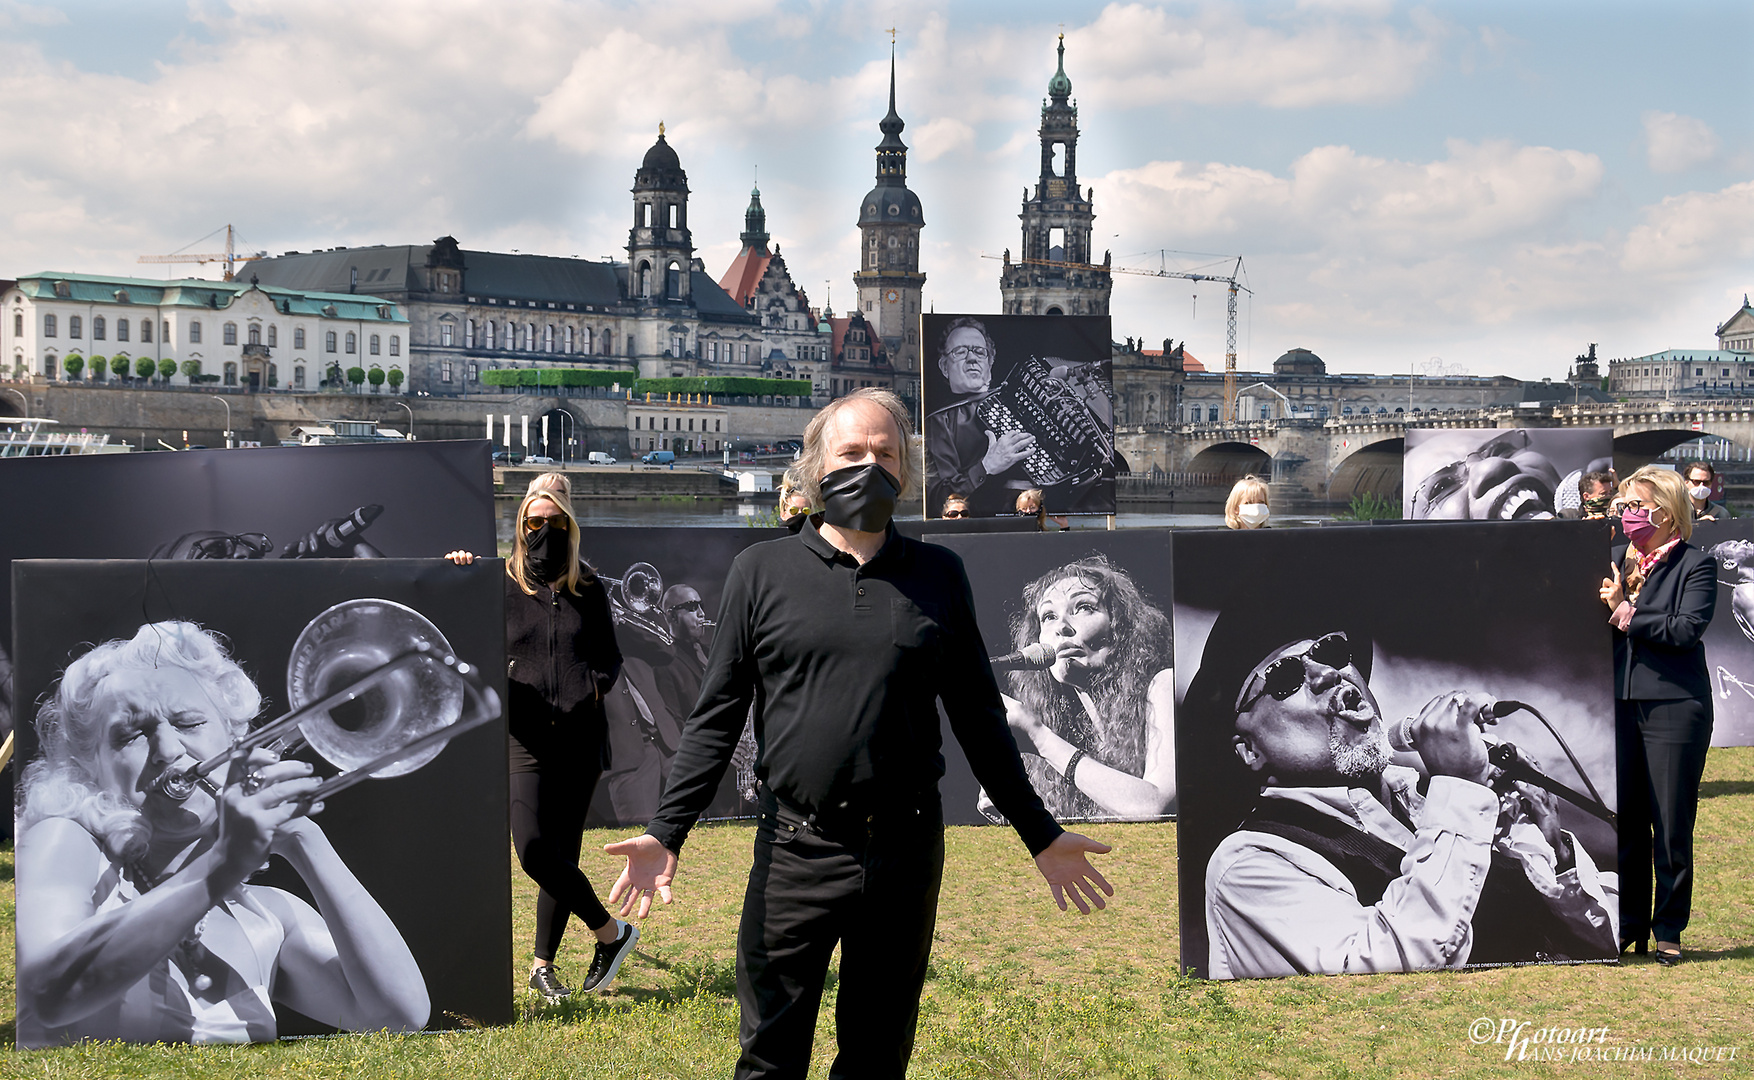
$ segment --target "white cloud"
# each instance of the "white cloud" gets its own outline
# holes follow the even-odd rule
[[[1672,113],[1650,110],[1642,115],[1648,164],[1657,173],[1679,173],[1713,162],[1721,149],[1721,140],[1707,123],[1694,117]]]
[[[1661,203],[1644,211],[1645,223],[1631,229],[1619,265],[1628,272],[1643,275],[1690,278],[1715,267],[1754,259],[1754,182],[1743,182],[1715,192],[1692,192],[1663,199]]]
[[[1339,103],[1379,102],[1402,97],[1414,88],[1432,65],[1447,29],[1431,19],[1407,33],[1381,23],[1328,17],[1254,24],[1238,6],[1212,6],[1184,16],[1136,3],[1108,5],[1093,23],[1068,33],[1069,52],[1075,48],[1080,67],[1094,73],[1073,81],[1087,100],[1130,105],[1146,103],[1256,103],[1277,108],[1300,108]]]

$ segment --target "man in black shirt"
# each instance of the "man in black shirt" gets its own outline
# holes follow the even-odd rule
[[[1058,827],[1025,777],[975,621],[967,577],[954,553],[902,537],[888,524],[895,500],[913,479],[906,408],[888,391],[861,390],[828,406],[810,423],[794,474],[823,513],[793,537],[751,546],[732,565],[699,702],[685,729],[662,805],[644,835],[606,847],[628,859],[610,899],[644,917],[654,894],[668,904],[677,858],[688,831],[715,791],[752,702],[756,709],[761,816],[738,942],[738,995],[742,1013],[738,1077],[804,1077],[828,961],[837,941],[842,949],[837,1016],[839,1051],[830,1075],[902,1076],[911,1051],[943,869],[943,824],[937,785],[944,771],[936,701],[940,699],[978,780],[1023,839],[1063,910],[1068,896],[1083,913],[1113,890],[1085,857],[1109,847]]]

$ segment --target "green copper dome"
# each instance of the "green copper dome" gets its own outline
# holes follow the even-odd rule
[[[1058,102],[1064,101],[1070,94],[1072,89],[1071,82],[1064,70],[1064,42],[1062,33],[1059,40],[1058,51],[1059,62],[1057,71],[1048,83],[1048,90],[1049,96]]]

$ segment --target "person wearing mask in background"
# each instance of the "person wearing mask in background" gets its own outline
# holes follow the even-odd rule
[[[757,736],[760,815],[738,937],[736,979],[741,1014],[738,1077],[805,1077],[830,957],[840,944],[835,1076],[902,1077],[911,1054],[944,871],[939,701],[976,777],[1024,841],[1063,910],[1068,895],[1082,913],[1113,891],[1086,857],[1109,846],[1059,828],[1029,785],[978,630],[967,575],[956,554],[898,534],[891,521],[896,503],[919,478],[907,407],[887,389],[863,388],[830,403],[809,422],[795,473],[823,512],[796,535],[750,546],[737,556],[727,578],[708,669],[658,812],[644,834],[605,847],[628,861],[609,898],[644,918],[655,894],[669,904],[679,851],[730,763],[752,705]]]
[[[1030,516],[1035,517],[1038,531],[1047,531],[1047,522],[1052,521],[1060,531],[1066,531],[1071,528],[1066,517],[1048,515],[1045,510],[1044,493],[1042,488],[1029,488],[1019,493],[1016,500],[1016,512],[1022,516]]]
[[[1686,467],[1687,492],[1695,521],[1727,521],[1734,516],[1723,502],[1714,502],[1711,498],[1716,477],[1715,468],[1705,461],[1695,461]]]
[[[1689,922],[1692,890],[1692,840],[1699,788],[1713,727],[1712,691],[1702,637],[1714,614],[1718,583],[1714,558],[1688,543],[1693,527],[1687,480],[1674,471],[1647,466],[1630,475],[1620,492],[1626,503],[1621,523],[1629,543],[1615,546],[1610,577],[1603,579],[1599,592],[1613,626],[1619,797],[1620,948],[1645,952],[1648,935],[1656,938],[1656,960],[1670,966],[1684,959],[1678,939]]]
[[[1243,477],[1234,485],[1227,499],[1225,509],[1225,521],[1228,528],[1235,530],[1265,528],[1270,515],[1268,503],[1269,493],[1268,485],[1257,476],[1251,474]]]
[[[1570,508],[1560,511],[1561,518],[1588,520],[1605,520],[1609,518],[1611,505],[1614,499],[1615,481],[1612,472],[1598,471],[1581,473],[1578,482],[1580,505],[1575,510]]]
[[[799,531],[811,512],[808,498],[799,488],[788,469],[781,483],[778,511],[781,525],[795,533]]]
[[[572,993],[552,966],[570,914],[577,914],[594,933],[598,945],[582,985],[586,992],[605,988],[637,941],[638,928],[610,917],[578,863],[587,808],[605,766],[608,731],[604,700],[623,668],[606,590],[594,570],[580,559],[580,529],[571,511],[570,483],[563,474],[551,473],[533,479],[518,510],[511,556],[506,563],[505,599],[511,822],[515,851],[524,870],[540,886],[533,965],[528,985],[552,1002]],[[460,549],[445,556],[458,565],[471,565],[475,554]]]

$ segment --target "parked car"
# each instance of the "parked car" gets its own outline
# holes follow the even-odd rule
[[[524,460],[527,464],[538,465],[552,465],[556,464],[555,459],[545,455],[533,455]]]
[[[594,451],[588,453],[587,459],[589,464],[596,465],[612,465],[617,463],[617,459],[613,455],[606,452]]]
[[[664,465],[672,464],[675,459],[674,451],[664,450],[653,450],[644,454],[641,459],[642,463]]]
[[[523,463],[525,457],[518,451],[495,451],[492,456],[492,464],[497,465],[510,465],[515,466]]]

